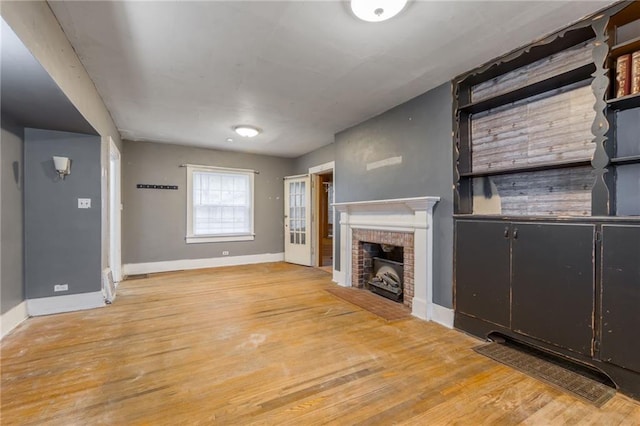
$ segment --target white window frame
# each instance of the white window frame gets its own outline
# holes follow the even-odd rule
[[[187,173],[187,207],[186,211],[187,221],[187,234],[185,239],[187,244],[198,243],[226,242],[241,241],[251,241],[255,240],[254,225],[255,199],[254,183],[255,171],[246,169],[236,169],[208,166],[186,165]],[[250,233],[199,235],[195,235],[193,231],[193,172],[211,172],[227,174],[243,175],[249,177],[250,193]]]

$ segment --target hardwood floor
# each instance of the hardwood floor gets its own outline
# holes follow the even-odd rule
[[[452,424],[640,424],[640,404],[619,394],[599,409],[473,352],[470,348],[482,342],[458,332],[413,318],[389,323],[324,291],[332,285],[329,275],[320,270],[279,263],[161,274],[122,283],[115,304],[101,309],[30,319],[2,341],[1,423],[27,425],[232,424],[297,425],[320,424],[410,424],[429,425]]]

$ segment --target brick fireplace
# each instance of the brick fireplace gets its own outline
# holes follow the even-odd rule
[[[404,303],[411,308],[413,316],[430,321],[433,316],[433,209],[440,197],[417,197],[412,198],[334,203],[334,207],[340,214],[340,269],[334,272],[334,280],[340,285],[348,287],[362,287],[364,282],[365,268],[365,256],[363,252],[363,243],[376,243],[403,247],[404,279]]]
[[[368,243],[382,244],[399,247],[403,248],[403,259],[404,273],[402,278],[403,290],[403,303],[411,309],[414,292],[414,277],[413,273],[414,257],[414,233],[367,229],[356,229],[352,231],[352,286],[359,288],[364,288],[366,281],[369,277],[373,261],[372,257],[368,255],[365,246]]]

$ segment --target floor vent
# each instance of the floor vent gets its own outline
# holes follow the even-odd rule
[[[492,343],[475,347],[474,351],[531,376],[596,406],[600,407],[615,395],[616,391],[612,386],[611,381],[602,374],[551,355],[517,343],[507,342],[503,343]]]

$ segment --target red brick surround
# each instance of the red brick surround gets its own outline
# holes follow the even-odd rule
[[[353,229],[352,234],[352,282],[354,287],[363,288],[366,280],[365,273],[367,256],[363,249],[363,243],[370,243],[385,244],[403,247],[404,269],[403,285],[404,299],[403,303],[410,308],[412,307],[412,301],[414,294],[414,237],[413,233],[362,229]]]

